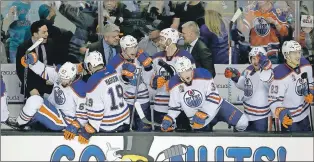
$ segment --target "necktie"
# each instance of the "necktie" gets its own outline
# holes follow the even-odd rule
[[[189,52],[192,52],[190,50],[192,46],[191,45],[187,45],[187,49],[185,49]]]
[[[112,59],[113,55],[113,51],[112,47],[109,47],[109,53],[108,62]]]

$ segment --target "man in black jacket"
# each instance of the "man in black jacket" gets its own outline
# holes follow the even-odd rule
[[[28,48],[32,46],[34,42],[41,38],[44,38],[44,42],[31,52],[35,52],[38,56],[39,60],[47,65],[51,65],[59,63],[58,59],[55,55],[54,57],[54,52],[53,50],[54,46],[52,40],[48,39],[48,30],[46,25],[41,21],[35,21],[31,26],[32,39],[26,41],[18,47],[16,61],[16,71],[19,78],[23,85],[24,85],[24,66],[21,63],[21,59],[25,54]],[[30,70],[28,70],[27,81],[27,85],[26,89],[25,98],[26,98],[32,95],[42,95],[45,93],[50,94],[52,90],[52,84],[43,79]],[[24,86],[21,89],[21,94],[24,94]]]
[[[182,25],[182,32],[186,46],[185,49],[189,52],[191,53],[195,60],[196,66],[197,67],[205,68],[206,69],[212,73],[213,77],[215,77],[215,70],[213,62],[213,56],[212,54],[204,42],[199,38],[200,33],[198,25],[194,22],[193,21],[189,21]]]

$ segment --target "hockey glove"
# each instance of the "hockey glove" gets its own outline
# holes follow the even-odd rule
[[[208,119],[208,116],[205,112],[199,111],[198,112],[197,111],[193,117],[192,122],[193,123],[192,126],[193,129],[200,129],[204,127],[206,119]]]
[[[151,82],[151,87],[156,90],[157,89],[163,87],[164,85],[167,81],[165,78],[159,75],[155,75],[157,76],[154,76]]]
[[[82,144],[88,144],[89,142],[90,137],[97,131],[89,124],[86,124],[84,128],[82,128],[80,133],[79,134],[78,141]]]
[[[31,64],[32,65],[34,64],[38,61],[38,57],[36,53],[32,52],[26,55],[27,59],[26,59],[24,55],[21,59],[21,64],[25,67],[26,67]]]
[[[276,118],[279,118],[283,126],[283,127],[287,128],[292,125],[293,121],[293,118],[292,120],[291,115],[289,110],[285,108],[283,108],[279,107],[281,108],[276,108],[275,112]]]
[[[133,79],[136,71],[136,66],[134,64],[128,63],[124,63],[122,66],[122,77],[126,78],[128,80],[126,81]]]
[[[149,71],[152,67],[152,58],[146,53],[140,50],[140,53],[139,51],[137,59],[145,69],[147,71]]]
[[[311,104],[313,101],[313,94],[309,93],[311,94],[309,94],[305,96],[304,97],[305,102],[309,104]]]
[[[263,55],[259,55],[259,64],[261,69],[264,70],[268,70],[272,68],[272,64],[270,60],[269,60],[267,56]]]
[[[64,132],[64,137],[66,140],[70,140],[75,139],[73,138],[77,135],[78,131],[80,128],[81,127],[78,121],[74,120],[72,123],[67,126]]]
[[[161,130],[164,132],[169,132],[174,130],[174,127],[172,126],[174,123],[173,119],[171,119],[173,118],[167,115],[165,115],[161,124]]]
[[[237,83],[240,76],[240,72],[236,69],[231,67],[227,67],[225,70],[225,73],[224,74],[226,78],[230,78],[235,82]]]

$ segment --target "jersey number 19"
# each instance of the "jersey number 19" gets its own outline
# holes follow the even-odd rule
[[[121,85],[119,84],[115,86],[115,87],[116,88],[112,87],[108,90],[108,94],[109,94],[111,98],[111,102],[112,104],[110,108],[113,111],[124,107],[123,96],[123,89]],[[118,106],[117,104],[118,102]]]

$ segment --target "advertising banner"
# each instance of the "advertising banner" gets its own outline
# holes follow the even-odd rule
[[[62,136],[1,136],[1,161],[97,161],[135,161],[139,160],[146,161],[239,161],[278,161],[282,162],[289,161],[313,161],[313,138],[309,137],[225,137],[187,136],[146,136],[138,134],[135,136],[95,136],[91,138],[89,145],[80,145],[76,138],[71,141],[64,140]]]

